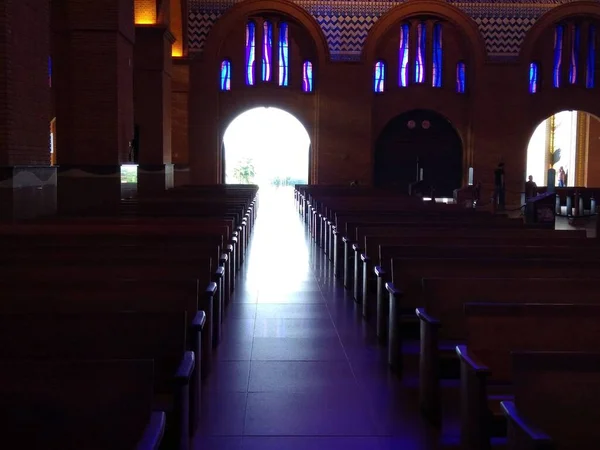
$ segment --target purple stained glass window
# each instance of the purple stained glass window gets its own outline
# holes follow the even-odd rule
[[[374,92],[380,93],[384,92],[385,76],[385,63],[382,61],[377,61],[374,68]]]
[[[537,93],[538,87],[538,76],[539,68],[537,63],[533,62],[532,62],[529,67],[529,92],[532,93]]]
[[[426,40],[426,26],[425,22],[420,22],[417,26],[417,44],[415,62],[415,83],[423,83],[425,80],[425,62]]]
[[[220,85],[220,91],[229,91],[231,88],[231,62],[228,60],[223,60],[221,64]]]
[[[254,71],[256,54],[256,26],[254,22],[248,22],[246,26],[246,42],[245,46],[246,60],[246,85],[254,85],[255,83]]]
[[[569,80],[570,84],[576,84],[578,75],[579,56],[580,44],[580,27],[577,25],[573,25],[572,30],[571,50],[571,54],[569,68]]]
[[[302,86],[303,92],[313,92],[313,67],[312,62],[306,60],[303,64],[303,82]]]
[[[399,50],[399,69],[398,84],[400,87],[404,87],[408,86],[409,74],[409,36],[410,28],[408,24],[403,24],[400,29]]]
[[[279,40],[278,44],[279,70],[279,86],[288,86],[289,78],[288,71],[289,73],[289,38],[288,34],[289,30],[288,23],[282,22],[279,26]]]
[[[456,78],[457,88],[456,88],[458,93],[465,93],[466,85],[466,66],[464,62],[459,62],[457,63]]]
[[[561,68],[563,47],[564,29],[564,25],[560,25],[555,28],[554,51],[553,78],[553,84],[556,88],[560,87],[560,82]]]
[[[586,88],[595,88],[595,70],[596,48],[596,28],[593,24],[589,27],[588,34],[587,61],[586,68]]]
[[[442,25],[438,23],[434,25],[433,34],[433,52],[432,77],[432,87],[442,87]]]
[[[262,81],[266,82],[271,81],[272,67],[272,44],[273,27],[270,21],[265,21],[263,24],[263,45],[262,68]]]

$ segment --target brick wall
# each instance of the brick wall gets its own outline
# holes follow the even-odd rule
[[[4,0],[0,8],[0,165],[48,165],[50,161],[49,144],[50,110],[50,91],[48,83],[48,58],[50,54],[49,15],[50,0]]]

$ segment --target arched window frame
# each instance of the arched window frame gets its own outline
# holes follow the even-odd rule
[[[457,62],[456,67],[456,92],[460,94],[465,94],[467,89],[467,66],[465,61],[462,60]]]
[[[251,20],[246,23],[245,58],[245,75],[246,85],[251,86],[256,84],[255,76],[256,72],[255,68],[256,62],[256,23]]]
[[[226,92],[231,90],[231,60],[227,58],[222,60],[220,65],[219,84],[220,91]]]
[[[540,83],[540,65],[537,61],[533,61],[529,64],[528,77],[528,90],[530,94],[535,94],[539,91]]]
[[[309,94],[314,92],[314,66],[313,62],[309,60],[305,60],[302,65],[302,92]]]
[[[386,75],[387,67],[385,60],[377,60],[374,65],[373,78],[373,92],[377,94],[381,94],[381,93],[385,92]]]

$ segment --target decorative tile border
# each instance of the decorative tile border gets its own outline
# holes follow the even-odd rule
[[[517,55],[527,32],[541,15],[558,5],[579,0],[514,0],[509,3],[498,0],[483,0],[476,2],[465,2],[451,0],[447,1],[461,9],[476,22],[485,41],[488,55],[494,57],[513,57]],[[354,0],[334,1],[296,0],[297,4],[307,10],[320,25],[327,39],[332,59],[339,61],[354,61],[358,60],[368,33],[375,22],[390,9],[404,1],[392,0]],[[212,25],[232,6],[242,0],[224,0],[216,1],[190,0],[188,21],[189,47],[191,52],[201,52]]]

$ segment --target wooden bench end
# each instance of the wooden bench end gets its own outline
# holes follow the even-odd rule
[[[457,345],[456,348],[456,352],[460,360],[465,363],[475,372],[483,376],[488,375],[491,373],[490,369],[486,366],[477,360],[473,355],[469,354],[468,349],[466,345]]]
[[[195,365],[195,357],[193,351],[186,351],[183,357],[175,375],[175,381],[179,384],[189,384]]]
[[[507,419],[509,426],[515,426],[530,440],[531,448],[537,450],[552,449],[552,439],[545,433],[528,424],[519,414],[514,402],[510,401],[502,401],[500,404],[503,412]]]
[[[439,320],[434,318],[428,314],[427,313],[424,308],[416,308],[416,314],[419,319],[424,322],[425,322],[430,325],[439,327],[442,324]]]
[[[148,424],[141,438],[136,447],[136,450],[159,450],[164,433],[166,425],[166,414],[162,411],[154,411],[151,416]]]

